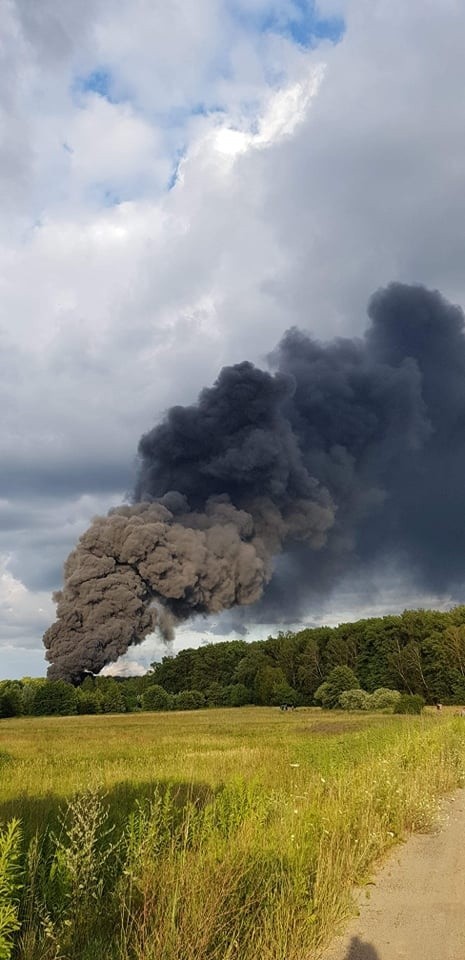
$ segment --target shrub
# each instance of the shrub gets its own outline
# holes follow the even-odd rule
[[[120,686],[115,680],[105,678],[105,685],[101,688],[102,704],[102,711],[105,713],[122,713],[126,711],[126,706],[123,694]]]
[[[33,712],[35,716],[56,715],[69,715],[76,714],[77,710],[77,693],[74,687],[70,684],[62,680],[55,680],[51,681],[47,681],[35,689],[33,701]]]
[[[175,695],[174,700],[174,708],[178,710],[195,710],[205,706],[205,697],[203,693],[197,690],[185,690]]]
[[[341,693],[353,689],[359,689],[360,685],[358,679],[350,668],[346,666],[338,666],[331,671],[326,680],[316,691],[314,695],[315,701],[321,703],[324,708],[328,709],[332,709],[338,706]]]
[[[19,716],[22,712],[22,692],[20,684],[9,681],[5,681],[0,684],[0,717],[5,718]]]
[[[173,703],[173,697],[161,686],[157,684],[153,684],[146,689],[142,696],[142,704],[143,710],[150,711],[164,711],[172,709]]]
[[[314,699],[316,703],[320,703],[323,706],[325,706],[327,697],[330,689],[328,682],[323,682],[317,689],[314,694]]]
[[[235,683],[224,688],[225,692],[225,697],[224,704],[230,706],[237,707],[252,703],[253,701],[253,692],[242,683]]]
[[[297,705],[299,698],[297,692],[285,681],[277,684],[274,688],[272,704],[274,705],[287,704],[293,706]]]
[[[401,696],[399,691],[381,687],[375,690],[369,697],[369,705],[368,709],[372,710],[387,711],[393,711]]]
[[[77,694],[77,711],[79,715],[102,713],[102,696],[97,692],[84,691],[80,689]]]
[[[227,701],[227,693],[224,686],[217,682],[212,682],[205,690],[204,692],[206,700],[206,705],[214,707],[224,705]]]
[[[424,698],[420,695],[412,695],[403,694],[399,698],[394,707],[394,714],[421,714],[421,713],[425,704]]]
[[[365,691],[361,689],[350,689],[342,692],[339,698],[339,706],[346,711],[365,710],[370,709],[370,695]]]

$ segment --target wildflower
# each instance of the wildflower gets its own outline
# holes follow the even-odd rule
[[[321,783],[323,784],[327,783],[326,782],[325,778],[321,777],[320,776]]]

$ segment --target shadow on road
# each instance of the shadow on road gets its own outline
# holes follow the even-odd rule
[[[364,942],[358,937],[354,937],[351,941],[349,949],[344,959],[345,960],[381,960],[380,956],[373,946],[370,943]]]

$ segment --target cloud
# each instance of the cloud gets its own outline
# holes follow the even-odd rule
[[[465,304],[463,223],[465,130],[460,96],[465,70],[461,40],[465,26],[465,11],[452,0],[437,5],[411,2],[320,0],[315,9],[318,18],[344,17],[345,31],[339,42],[303,45],[287,26],[312,4],[274,3],[272,24],[263,26],[264,4],[256,0],[254,23],[236,15],[227,0],[205,0],[177,5],[119,0],[63,4],[48,0],[38,12],[27,0],[11,0],[5,7],[1,56],[0,119],[4,132],[0,171],[3,218],[0,227],[1,308],[0,394],[3,417],[0,446],[3,477],[0,495],[24,516],[23,549],[10,553],[11,538],[4,544],[18,582],[30,581],[33,566],[58,570],[63,511],[70,502],[87,503],[90,517],[92,496],[103,510],[128,490],[138,438],[171,403],[192,401],[201,386],[213,380],[221,364],[246,358],[261,362],[286,328],[295,323],[323,337],[363,331],[367,298],[376,287],[392,279],[422,282]],[[99,71],[109,78],[104,88],[77,89],[77,80]],[[41,541],[36,538],[34,516],[44,525],[43,502],[51,495]]]
[[[8,556],[3,554],[0,558],[0,609],[1,615],[0,638],[0,649],[4,652],[17,645],[24,649],[37,647],[37,635],[43,631],[53,611],[53,606],[49,592],[29,591],[22,582],[16,579],[8,569]]]

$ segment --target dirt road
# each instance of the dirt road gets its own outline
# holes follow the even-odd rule
[[[334,941],[323,960],[465,960],[465,791],[460,791],[442,804],[438,824],[433,833],[413,836],[402,847],[397,847],[381,870],[374,877],[375,883],[360,891],[358,899],[360,915],[350,923],[344,935]]]

